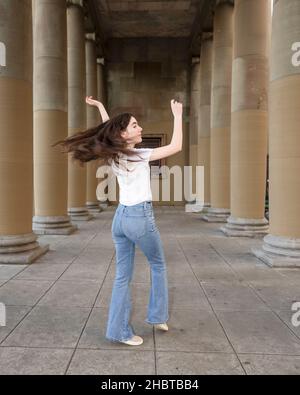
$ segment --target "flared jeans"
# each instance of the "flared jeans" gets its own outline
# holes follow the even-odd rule
[[[106,338],[112,341],[122,341],[131,339],[135,333],[130,321],[132,303],[131,298],[131,291],[130,287],[134,269],[135,246],[137,245],[146,257],[150,266],[151,274],[151,286],[148,305],[146,322],[150,324],[165,323],[168,319],[168,288],[166,264],[159,231],[156,225],[151,201],[147,201],[132,206],[118,205],[112,223],[111,231],[116,253],[116,271],[111,298],[107,325]]]

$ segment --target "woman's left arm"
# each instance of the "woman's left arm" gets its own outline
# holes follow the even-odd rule
[[[170,144],[165,146],[154,149],[148,161],[153,161],[174,155],[182,150],[183,130],[182,123],[183,125],[182,114],[183,110],[182,107],[182,103],[177,102],[174,100],[171,101],[171,106],[174,117],[174,125],[173,136]]]

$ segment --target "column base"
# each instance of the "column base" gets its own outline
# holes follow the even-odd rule
[[[79,228],[71,224],[69,216],[33,216],[33,230],[35,234],[42,235],[69,235],[75,232]]]
[[[226,223],[228,218],[230,215],[230,210],[228,209],[216,208],[210,207],[212,208],[207,209],[207,212],[202,218],[204,221],[212,223]]]
[[[108,208],[109,204],[109,201],[107,200],[103,201],[99,201],[99,206],[103,209],[104,209]]]
[[[49,245],[40,245],[37,241],[37,236],[33,233],[21,235],[4,236],[0,236],[0,264],[29,264],[33,262],[42,255],[46,253],[49,249]]]
[[[83,208],[70,208],[69,207],[68,212],[69,217],[70,215],[71,221],[88,221],[94,218],[88,211],[85,207],[81,207]]]
[[[89,212],[96,213],[102,212],[103,210],[98,201],[97,203],[95,202],[88,202],[87,201],[86,206]]]
[[[272,267],[300,267],[300,239],[294,239],[285,237],[275,236],[269,234],[264,237],[264,243],[261,249],[257,249],[253,248],[252,253],[258,258],[268,265]]]
[[[207,210],[210,206],[210,204],[208,203],[199,202],[195,201],[196,202],[187,203],[185,206],[185,212],[200,213],[206,213]]]
[[[269,228],[268,222],[265,218],[261,219],[257,219],[237,218],[230,216],[227,220],[227,224],[219,229],[226,235],[233,237],[256,237],[268,234]]]

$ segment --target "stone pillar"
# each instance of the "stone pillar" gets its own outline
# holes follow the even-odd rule
[[[271,19],[271,7],[270,0],[237,0],[235,4],[234,21],[234,45],[232,81],[232,106],[231,129],[231,215],[228,219],[226,226],[221,228],[226,235],[233,236],[247,236],[251,237],[268,233],[268,222],[265,217],[265,203],[267,164],[268,97],[269,51]]]
[[[62,155],[59,149],[50,147],[55,142],[66,138],[68,117],[67,108],[67,38],[66,17],[66,3],[60,0],[54,0],[50,3],[46,0],[38,0],[33,3],[34,9],[34,131],[34,179],[35,213],[33,220],[33,231],[38,234],[61,234],[68,235],[78,228],[71,225],[70,218],[67,214],[68,180],[68,161],[66,155]]]
[[[200,98],[199,123],[198,148],[197,152],[198,158],[198,166],[204,166],[204,206],[202,212],[205,213],[210,206],[210,132],[211,128],[210,124],[211,108],[211,86],[212,64],[212,57],[213,33],[203,33],[202,40],[200,62]]]
[[[86,95],[95,98],[97,97],[97,57],[96,52],[95,33],[87,33],[86,36],[85,46],[86,52]],[[86,205],[89,210],[96,213],[102,211],[97,198],[96,193],[98,182],[96,176],[98,164],[98,160],[95,160],[87,163],[87,198]],[[87,105],[87,129],[97,126],[99,123],[99,112],[96,107]]]
[[[211,129],[210,152],[210,191],[211,205],[203,219],[209,222],[226,222],[227,218],[230,214],[230,135],[231,113],[231,90],[232,68],[232,52],[233,30],[233,3],[229,0],[220,0],[215,11],[214,24],[213,59],[212,74],[211,109]]]
[[[85,101],[86,91],[85,43],[84,16],[82,5],[82,0],[68,0],[67,16],[68,60],[68,124],[69,136],[70,136],[87,129],[86,120],[86,105]],[[86,193],[87,171],[86,164],[82,167],[69,156],[68,179],[68,212],[73,221],[84,221],[89,220],[93,217],[89,213],[86,207]]]
[[[187,202],[188,202],[185,206],[185,212],[196,212],[197,208],[196,199],[194,198],[196,189],[196,167],[198,163],[198,145],[199,123],[200,99],[200,57],[193,57],[192,60],[191,70],[190,87],[190,112],[189,135],[189,165],[191,168],[193,174],[189,174],[189,178],[187,182],[189,190],[189,195],[187,198]]]
[[[270,88],[270,130],[269,143],[270,165],[270,233],[264,239],[264,243],[261,250],[254,250],[255,255],[271,266],[278,267],[300,267],[300,137],[300,69],[299,54],[300,44],[300,2],[296,0],[277,0],[274,4],[272,38]]]
[[[104,104],[105,108],[107,108],[107,88],[106,84],[105,67],[105,62],[104,58],[98,58],[97,61],[97,94],[98,100]],[[108,198],[104,195],[102,196],[98,196],[98,199],[100,203],[100,207],[103,208],[107,208],[109,203]],[[102,121],[100,113],[98,111],[98,122],[102,124]],[[99,178],[97,182],[100,183],[104,180],[103,178]],[[100,166],[102,162],[98,162],[98,166]]]
[[[49,249],[48,245],[40,246],[37,242],[37,236],[32,231],[33,201],[33,117],[32,113],[33,101],[33,88],[32,73],[33,69],[32,24],[32,9],[31,0],[1,0],[0,31],[2,58],[0,69],[0,90],[1,94],[0,107],[0,263],[9,264],[30,264]]]

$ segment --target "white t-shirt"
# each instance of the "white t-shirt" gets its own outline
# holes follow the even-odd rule
[[[152,201],[152,197],[150,177],[150,172],[149,159],[153,150],[154,149],[149,148],[131,149],[137,153],[131,156],[130,157],[122,153],[119,156],[120,165],[116,164],[112,159],[111,164],[112,170],[117,177],[119,185],[120,193],[119,202],[124,205],[131,206],[146,201]],[[132,162],[129,160],[134,160],[138,162]],[[126,166],[127,168],[129,171],[126,170]]]

